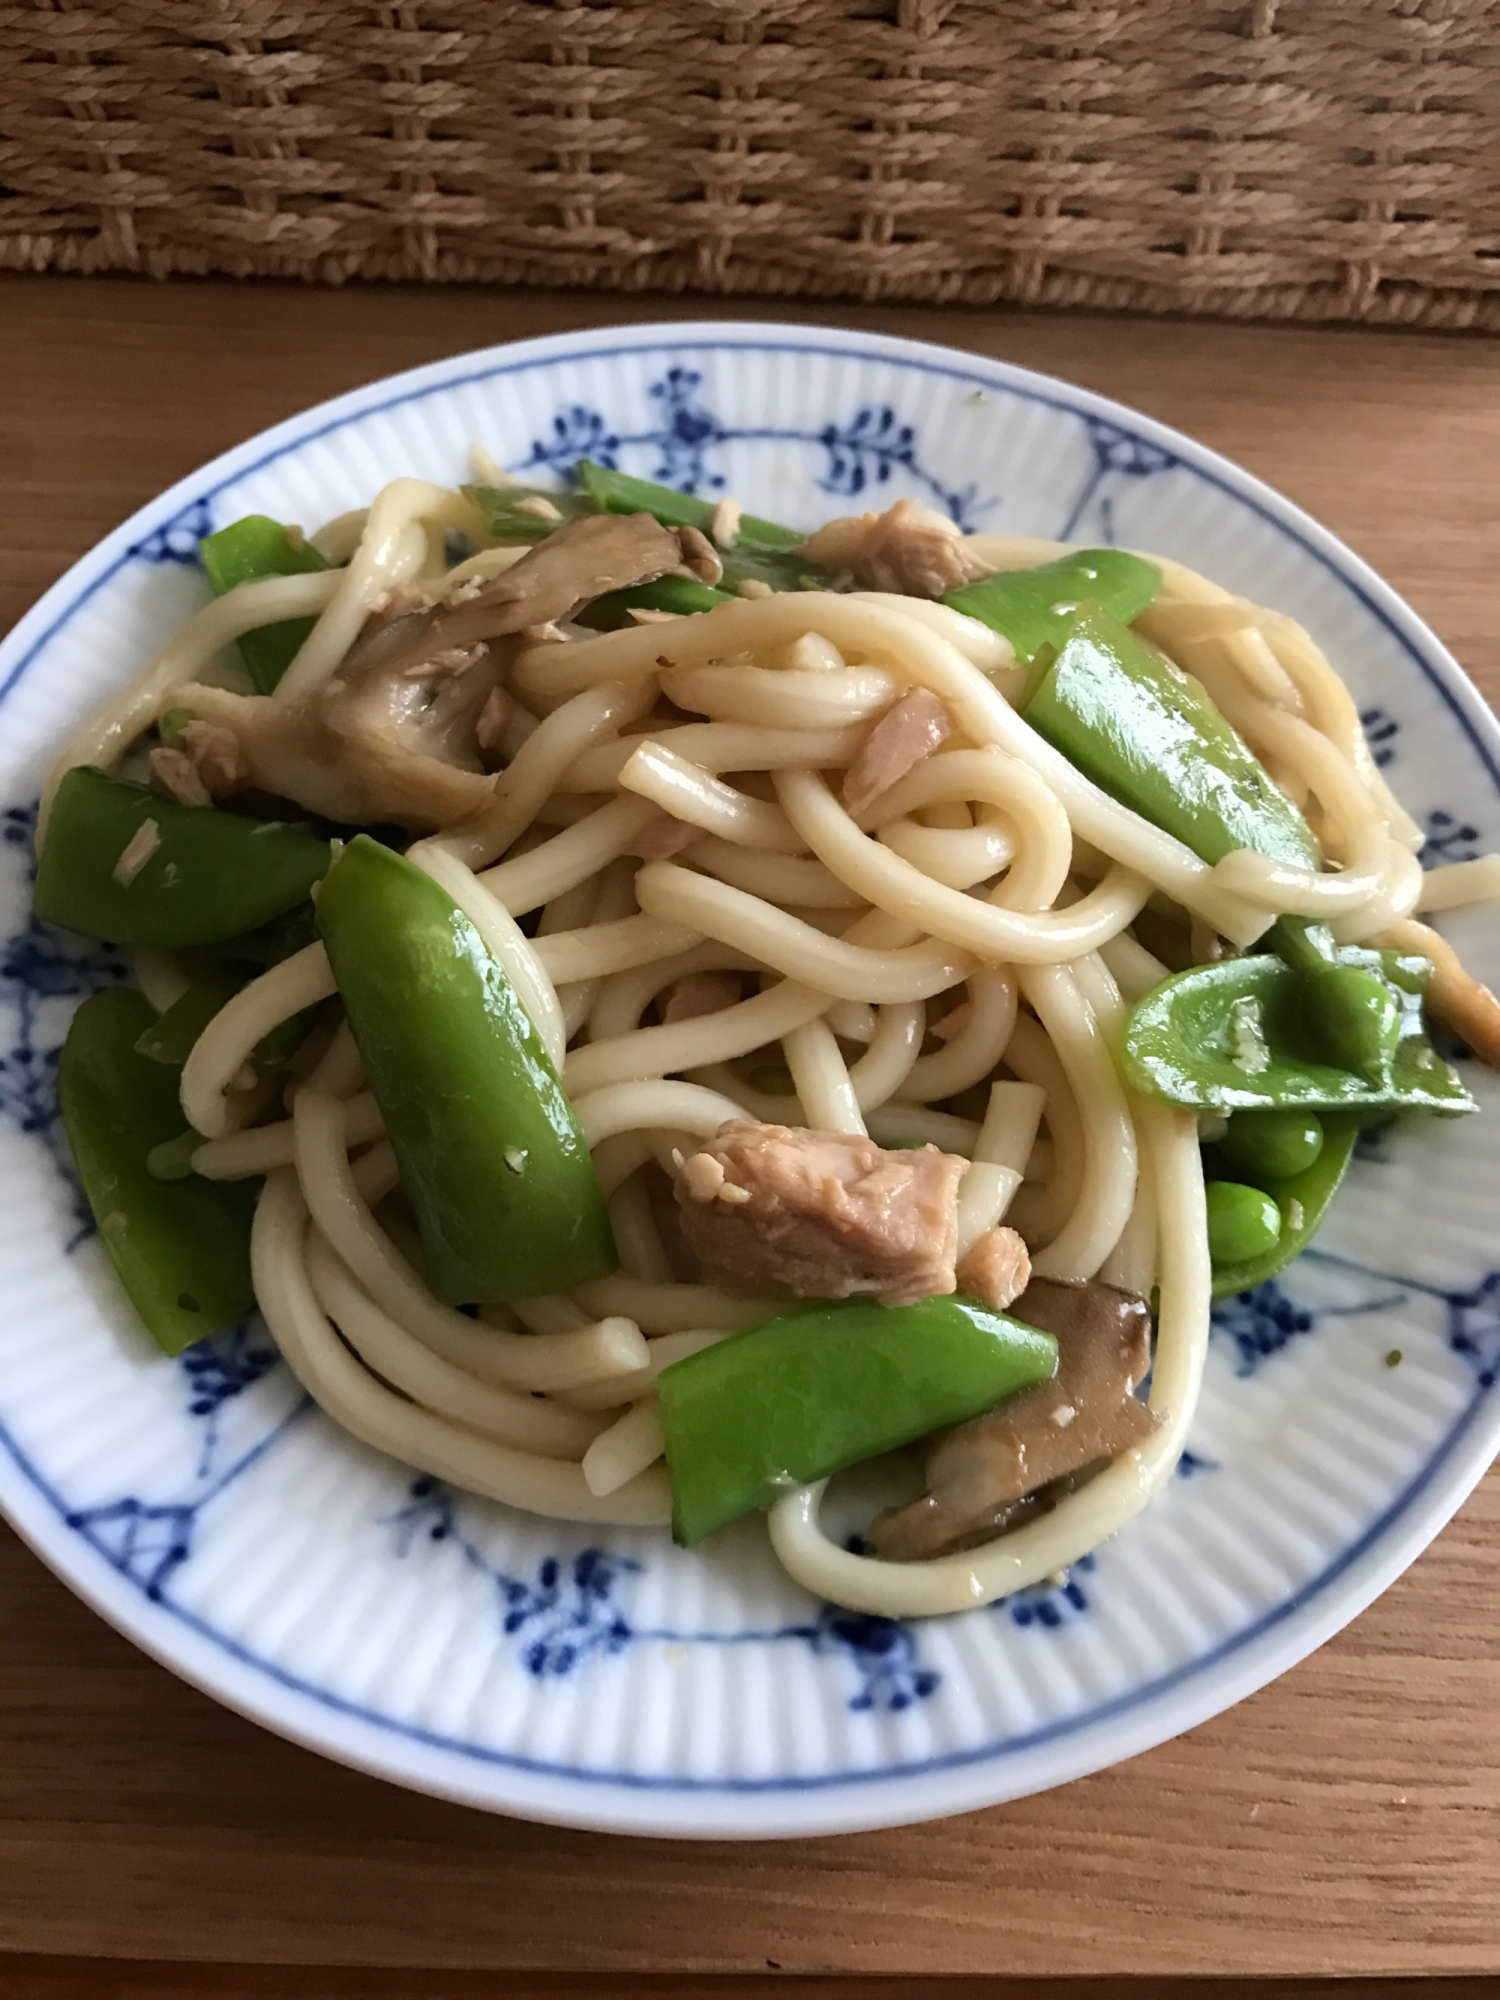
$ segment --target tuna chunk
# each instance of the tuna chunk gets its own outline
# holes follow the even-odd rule
[[[684,1163],[676,1185],[685,1236],[707,1269],[733,1283],[829,1300],[871,1294],[890,1306],[955,1290],[956,1193],[967,1162],[931,1147],[887,1152],[863,1137],[733,1120]]]
[[[833,570],[851,570],[860,582],[873,589],[936,599],[950,589],[988,573],[953,523],[907,497],[884,512],[838,518],[811,535],[801,552],[811,561]]]
[[[940,746],[951,733],[952,726],[946,705],[930,690],[919,688],[910,691],[875,722],[844,778],[842,794],[847,811],[856,816]]]
[[[1054,1378],[937,1437],[928,1450],[926,1469],[929,1492],[924,1498],[878,1518],[868,1535],[878,1554],[893,1560],[925,1559],[984,1542],[1036,1507],[1025,1503],[1040,1490],[1137,1445],[1155,1429],[1156,1418],[1132,1392],[1149,1367],[1150,1312],[1145,1299],[1098,1282],[1078,1283],[1034,1278],[1013,1308],[1014,1317],[1057,1335],[1060,1362]]]
[[[1004,1311],[1025,1291],[1030,1277],[1030,1260],[1025,1242],[1014,1229],[998,1224],[979,1236],[957,1266],[957,1290],[997,1311]]]

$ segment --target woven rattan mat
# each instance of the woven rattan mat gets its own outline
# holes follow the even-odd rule
[[[1046,303],[1469,326],[1500,326],[1500,6],[1493,0],[668,0],[96,0],[0,0],[0,263],[16,268],[468,280],[858,297]]]

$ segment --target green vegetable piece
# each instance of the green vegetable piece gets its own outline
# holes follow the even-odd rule
[[[636,608],[686,615],[707,611],[730,598],[733,593],[684,577],[665,576],[653,582],[609,593],[596,599],[578,615],[578,622],[596,630],[605,631],[618,629],[631,623],[630,610]]]
[[[1231,1165],[1257,1184],[1286,1178],[1306,1171],[1316,1161],[1324,1143],[1324,1128],[1317,1114],[1310,1111],[1265,1109],[1237,1111],[1231,1118],[1218,1148]]]
[[[329,566],[317,549],[300,534],[263,515],[251,515],[199,541],[198,555],[215,595],[223,595],[238,584],[273,576],[320,572]],[[242,661],[256,689],[263,694],[272,692],[314,625],[311,618],[275,622],[243,634],[238,643]]]
[[[201,948],[202,957],[226,964],[264,968],[278,963],[320,938],[313,902],[305,900],[267,924]]]
[[[180,1068],[205,1027],[244,983],[231,972],[214,972],[193,985],[166,1011],[152,1020],[135,1045],[138,1053],[158,1063]]]
[[[951,1295],[891,1309],[864,1300],[825,1304],[771,1321],[664,1368],[659,1386],[673,1496],[673,1531],[676,1542],[689,1547],[743,1514],[767,1506],[788,1490],[978,1413],[1055,1373],[1057,1344],[1050,1335]]]
[[[433,1292],[453,1304],[554,1293],[608,1273],[618,1264],[603,1194],[569,1102],[515,991],[467,918],[437,884],[411,864],[362,834],[344,848],[318,894],[317,911],[338,987],[400,1165],[402,1183],[416,1210]]]
[[[1264,1256],[1276,1248],[1282,1229],[1281,1211],[1272,1196],[1259,1188],[1231,1181],[1210,1181],[1206,1188],[1207,1237],[1211,1259],[1215,1267],[1241,1264]]]
[[[1363,972],[1380,975],[1395,998],[1400,1014],[1399,1038],[1389,1067],[1379,1083],[1328,1062],[1305,1007],[1308,981],[1269,953],[1197,967],[1165,980],[1138,1002],[1127,1020],[1122,1052],[1128,1081],[1141,1093],[1185,1108],[1229,1111],[1244,1108],[1417,1108],[1456,1113],[1476,1108],[1458,1073],[1434,1052],[1422,1028],[1422,1003],[1431,963],[1418,955],[1346,949],[1340,958]]]
[[[1126,626],[1152,603],[1161,586],[1161,572],[1148,561],[1118,549],[1084,549],[1031,569],[1000,572],[946,592],[941,601],[1009,638],[1019,663],[1029,664],[1043,645],[1061,648],[1068,639],[1074,616],[1085,599],[1101,607]]]
[[[146,1163],[151,1151],[180,1134],[183,1122],[175,1071],[138,1053],[136,1044],[152,1022],[152,1009],[141,994],[121,987],[91,997],[76,1012],[60,1058],[59,1089],[63,1125],[102,1243],[140,1317],[162,1349],[173,1355],[254,1307],[248,1246],[258,1183],[211,1182],[194,1177],[170,1184],[151,1178]]]
[[[1022,705],[1025,719],[1107,793],[1176,837],[1211,865],[1241,847],[1313,870],[1321,866],[1318,849],[1302,816],[1209,699],[1203,688],[1098,604],[1082,605],[1071,620],[1064,645]]]
[[[149,787],[107,775],[89,766],[68,771],[57,794],[39,860],[34,899],[37,914],[49,923],[132,947],[181,948],[215,943],[256,928],[305,901],[330,862],[329,843],[287,823],[252,818],[210,806],[186,806]],[[156,825],[154,844],[146,823]]]
[[[637,479],[583,458],[574,467],[575,476],[598,511],[629,514],[648,512],[666,527],[693,527],[706,533],[713,518],[715,503],[654,482]],[[735,539],[735,547],[793,551],[807,539],[802,533],[747,514],[740,516]]]
[[[508,545],[536,543],[546,538],[562,521],[599,512],[590,495],[518,485],[505,487],[466,485],[461,489],[497,542]],[[518,505],[526,500],[543,499],[558,510],[556,515],[539,514]]]
[[[1353,965],[1335,964],[1310,977],[1304,988],[1304,1003],[1315,1042],[1326,1058],[1378,1087],[1386,1076],[1401,1039],[1402,1023],[1400,1003],[1388,983],[1374,972]]]
[[[1280,1214],[1280,1229],[1275,1243],[1242,1261],[1221,1262],[1216,1258],[1213,1274],[1213,1296],[1217,1300],[1245,1292],[1277,1275],[1306,1247],[1321,1226],[1350,1161],[1362,1120],[1356,1112],[1332,1112],[1323,1117],[1324,1142],[1314,1162],[1299,1172],[1283,1178],[1267,1178],[1263,1188],[1275,1202]],[[1206,1156],[1212,1162],[1212,1148]]]

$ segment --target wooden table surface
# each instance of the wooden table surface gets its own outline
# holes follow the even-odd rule
[[[617,1839],[535,1827],[411,1795],[319,1760],[230,1715],[136,1652],[74,1600],[7,1531],[0,1531],[0,1951],[144,1958],[419,1967],[551,1968],[581,1974],[826,1972],[928,1975],[899,1990],[931,1992],[931,1974],[1500,1974],[1500,1477],[1493,1473],[1434,1546],[1373,1608],[1302,1666],[1226,1715],[1132,1762],[1039,1798],[910,1830],[749,1847]],[[398,368],[508,338],[592,324],[724,311],[719,303],[435,290],[355,290],[32,278],[0,282],[0,625],[132,508],[212,454],[315,400]],[[1495,701],[1500,685],[1500,344],[1454,337],[893,308],[800,311],[796,316],[922,336],[1036,366],[1130,402],[1223,450],[1312,510],[1410,598]],[[42,1994],[479,1992],[475,1984],[143,1974],[34,1959],[0,1966],[0,1991]],[[592,1978],[545,1990],[667,1992],[664,1982]]]

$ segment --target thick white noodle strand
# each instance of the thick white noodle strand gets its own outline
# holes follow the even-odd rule
[[[864,1113],[886,1103],[902,1088],[917,1060],[925,1033],[926,1007],[922,1001],[889,1003],[877,1009],[875,1030],[864,1052],[848,1072],[859,1109]]]
[[[538,847],[485,871],[475,879],[516,918],[527,913],[602,871],[624,851],[658,815],[660,809],[647,800],[620,795]]]
[[[1033,1148],[1044,1107],[1045,1093],[1036,1085],[1005,1080],[991,1086],[989,1105],[975,1144],[972,1162],[959,1189],[957,1229],[958,1235],[957,1255],[960,1261],[982,1234],[1002,1220],[1019,1186]]]
[[[907,1101],[928,1103],[956,1096],[992,1074],[1004,1056],[1017,1018],[1018,990],[1013,976],[1002,969],[974,971],[966,982],[968,1015],[943,1048],[917,1059],[897,1093]]]
[[[1426,871],[1414,907],[1421,913],[1437,912],[1464,907],[1500,898],[1500,854],[1489,853],[1470,860],[1437,867]]]
[[[808,1124],[815,1129],[867,1136],[859,1100],[834,1034],[823,1019],[817,1019],[789,1032],[782,1039],[782,1047]]]
[[[639,1401],[610,1427],[594,1439],[582,1458],[582,1472],[590,1491],[602,1497],[618,1491],[662,1457],[665,1447],[664,1428],[659,1401],[653,1396]]]
[[[834,997],[878,1003],[928,999],[964,978],[971,967],[968,957],[933,941],[877,950],[839,938],[826,937],[809,924],[760,899],[666,861],[646,864],[637,876],[637,896],[644,911],[688,925],[736,947],[793,979]]]
[[[307,1274],[304,1252],[308,1213],[294,1173],[281,1169],[269,1176],[257,1206],[251,1249],[254,1289],[270,1331],[296,1379],[333,1420],[365,1444],[467,1490],[552,1518],[659,1527],[670,1519],[670,1490],[665,1475],[652,1469],[613,1494],[602,1498],[589,1491],[580,1466],[513,1450],[400,1398],[376,1380],[348,1351],[319,1306]]]
[[[1020,974],[1023,991],[1037,1013],[1067,1075],[1083,1126],[1084,1165],[1077,1205],[1058,1234],[1032,1261],[1037,1275],[1063,1279],[1085,1279],[1094,1276],[1121,1236],[1134,1206],[1137,1176],[1137,1132],[1101,1025],[1067,967],[1028,967]]]
[[[564,772],[584,751],[648,712],[656,697],[651,681],[627,684],[609,682],[585,690],[541,720],[497,777],[493,794],[481,813],[436,837],[467,866],[478,871],[489,866],[519,837],[555,790]]]
[[[295,1126],[291,1118],[206,1141],[191,1156],[192,1170],[207,1180],[232,1180],[262,1175],[274,1169],[295,1163]],[[372,1094],[365,1091],[352,1099],[338,1099],[344,1116],[343,1138],[347,1150],[354,1150],[384,1136],[384,1119]],[[312,1089],[311,1079],[303,1088]]]
[[[477,520],[472,505],[452,490],[419,479],[402,476],[386,485],[372,503],[357,550],[344,570],[336,572],[337,588],[279,682],[272,699],[285,704],[304,699],[338,670],[376,601],[385,591],[420,572],[427,554],[427,537],[419,524],[429,521],[443,527],[472,528]]]
[[[805,844],[793,830],[780,808],[745,794],[678,753],[669,742],[653,739],[643,742],[622,767],[617,783],[625,790],[652,801],[671,816],[729,842],[771,852],[796,855],[805,851]]]
[[[600,1431],[586,1416],[545,1399],[481,1380],[442,1358],[381,1310],[356,1281],[316,1227],[306,1241],[307,1270],[318,1302],[367,1366],[382,1379],[423,1407],[506,1445],[549,1458],[580,1461]]]
[[[183,1065],[180,1102],[189,1125],[209,1139],[221,1138],[231,1129],[234,1119],[227,1091],[263,1037],[290,1017],[332,996],[336,988],[324,945],[316,942],[266,970],[228,1001],[204,1028]]]
[[[364,1289],[389,1316],[446,1359],[489,1380],[537,1391],[575,1387],[644,1363],[644,1345],[637,1330],[616,1323],[589,1326],[550,1342],[485,1327],[436,1300],[382,1231],[360,1191],[344,1150],[340,1102],[303,1090],[294,1110],[298,1177],[318,1226]]]
[[[92,713],[66,744],[43,787],[38,832],[40,845],[58,785],[68,770],[81,764],[108,770],[158,714],[175,688],[198,678],[220,650],[246,632],[263,625],[321,611],[340,587],[340,572],[325,572],[245,582],[208,604],[179,627],[162,651],[118,694]]]

